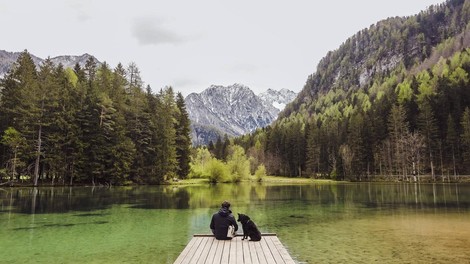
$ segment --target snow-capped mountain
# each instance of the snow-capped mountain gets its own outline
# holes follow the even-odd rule
[[[57,66],[60,62],[65,68],[73,68],[77,62],[82,68],[86,62],[89,58],[93,58],[98,65],[101,63],[93,56],[85,53],[85,54],[78,56],[69,56],[71,55],[57,56],[50,59]],[[0,77],[4,76],[9,70],[12,66],[17,60],[21,53],[22,52],[11,52],[0,50]],[[33,60],[37,67],[39,67],[45,59],[40,58],[31,54]]]
[[[85,67],[86,62],[89,58],[93,58],[98,65],[101,63],[93,56],[89,54],[85,53],[85,54],[77,56],[73,56],[69,55],[59,56],[51,58],[51,60],[54,64],[58,65],[60,62],[64,67],[65,68],[73,68],[76,64],[77,62],[81,67]]]
[[[188,113],[192,123],[192,132],[193,144],[198,145],[203,144],[207,144],[211,141],[215,142],[219,136],[221,137],[225,134],[229,136],[237,136],[252,132],[258,128],[264,127],[270,124],[275,120],[282,109],[277,108],[273,105],[279,105],[289,103],[281,99],[283,94],[290,94],[290,91],[284,88],[282,94],[271,89],[264,93],[266,100],[256,95],[249,87],[239,84],[235,84],[227,87],[214,85],[199,93],[193,93],[187,96],[185,100]]]
[[[284,88],[280,90],[279,91],[271,89],[269,89],[266,91],[258,95],[264,102],[271,106],[273,106],[279,110],[280,111],[282,111],[288,103],[292,102],[296,97],[297,95],[298,94],[290,90]]]

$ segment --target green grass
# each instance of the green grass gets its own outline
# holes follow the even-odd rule
[[[262,182],[271,183],[289,183],[296,184],[317,183],[329,183],[338,182],[333,180],[316,179],[308,178],[304,178],[294,177],[296,178],[277,176],[267,176],[263,177]]]
[[[300,184],[309,184],[316,183],[314,184],[329,183],[333,183],[338,182],[333,180],[316,179],[306,178],[300,178],[296,177],[294,178],[278,176],[265,176],[262,180],[263,183],[277,183]],[[169,183],[175,185],[182,185],[203,184],[208,184],[210,179],[204,178],[194,178],[192,179],[185,179]],[[257,182],[256,177],[250,175],[249,179],[241,181]]]

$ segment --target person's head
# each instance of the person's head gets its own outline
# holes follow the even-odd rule
[[[221,206],[224,208],[227,208],[227,210],[230,206],[230,202],[226,201],[224,201]]]

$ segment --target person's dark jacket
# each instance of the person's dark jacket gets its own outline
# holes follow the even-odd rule
[[[238,229],[238,226],[234,217],[229,209],[225,207],[222,207],[219,211],[219,212],[213,215],[211,220],[210,227],[215,236],[216,239],[221,240],[228,240],[233,238],[227,237],[227,235],[229,225],[233,225],[235,227],[235,231],[239,230]]]

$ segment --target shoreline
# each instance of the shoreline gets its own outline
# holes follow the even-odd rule
[[[350,183],[366,183],[370,182],[377,183],[418,183],[427,184],[431,183],[440,184],[448,184],[452,183],[456,184],[463,183],[470,183],[470,175],[461,175],[456,178],[452,176],[443,180],[442,176],[437,176],[435,181],[433,181],[430,175],[420,176],[419,181],[407,180],[402,180],[397,178],[393,178],[381,176],[377,176],[366,180],[348,181],[342,180],[322,179],[306,178],[277,176],[265,176],[261,182],[259,182],[254,178],[252,178],[241,181],[241,183],[252,182],[250,183],[273,184],[327,184]],[[145,184],[109,185],[95,185],[79,183],[74,185],[62,184],[49,184],[41,184],[35,187],[102,187],[110,188],[114,186],[151,186],[151,184]],[[209,185],[214,183],[210,183],[208,179],[204,178],[194,178],[192,179],[173,180],[171,181],[155,185]],[[9,181],[0,183],[0,188],[30,187],[34,187],[31,183],[14,182]],[[232,183],[222,183],[216,183],[217,184],[234,184]]]

